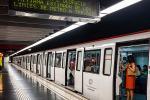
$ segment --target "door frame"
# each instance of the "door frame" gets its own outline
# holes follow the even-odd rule
[[[74,49],[67,49],[66,53],[67,52],[66,58],[66,62],[65,73],[65,86],[69,86],[67,84],[67,78],[68,66],[68,56],[69,52],[74,51],[76,52],[76,48]]]
[[[145,44],[149,44],[150,46],[150,41],[149,43],[150,40],[146,39],[142,39],[140,40],[134,40],[122,42],[117,42],[115,48],[116,48],[115,51],[115,56],[114,65],[114,69],[113,74],[114,72],[113,77],[113,100],[116,100],[117,99],[116,95],[117,97],[116,92],[116,79],[117,81],[116,77],[117,79],[117,73],[118,67],[117,69],[118,65],[118,58],[119,60],[118,56],[119,57],[118,53],[119,49],[119,47],[124,46],[138,45]],[[149,57],[149,58],[150,61],[150,57],[150,54]],[[149,61],[149,66],[150,64],[150,62]],[[148,97],[148,94],[147,95]]]
[[[28,56],[30,57],[30,71],[32,72],[31,68],[32,70],[31,66],[32,66],[33,55]]]
[[[150,98],[150,93],[149,95],[150,91],[150,38],[149,41],[149,62],[148,69],[147,82],[147,100],[149,100]]]
[[[49,62],[49,55],[51,54],[52,57],[52,52],[47,52],[47,58],[46,71],[46,78],[48,78],[48,70],[49,64],[48,66]],[[51,69],[51,68],[50,67],[50,69]],[[50,72],[50,74],[51,74],[51,73]]]

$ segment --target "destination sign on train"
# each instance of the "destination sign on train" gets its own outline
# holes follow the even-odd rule
[[[99,0],[9,0],[9,6],[10,10],[22,11],[27,12],[37,13],[48,14],[58,15],[67,16],[84,17],[89,17],[98,16],[99,14]]]

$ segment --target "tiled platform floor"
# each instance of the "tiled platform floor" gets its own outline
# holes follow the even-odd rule
[[[29,78],[23,73],[17,70],[17,69],[13,67],[9,64],[5,64],[5,67],[1,73],[0,71],[0,100],[62,100],[64,99],[60,97],[48,89],[41,85],[37,82],[36,82]]]

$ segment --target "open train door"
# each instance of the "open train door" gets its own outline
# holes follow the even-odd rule
[[[76,58],[76,62],[75,75],[75,90],[81,93],[83,92],[82,89],[83,91],[82,87],[83,89],[83,83],[82,85],[83,81],[82,83],[83,79],[83,58],[84,52],[84,48],[79,48],[78,50],[77,48],[76,55],[77,53]]]
[[[150,39],[149,42],[149,62],[148,73],[147,86],[147,100],[150,100]]]
[[[150,58],[149,60],[150,52],[150,48],[149,43],[145,42],[141,42],[143,43],[137,43],[128,45],[118,44],[121,45],[117,48],[118,54],[117,64],[116,81],[116,100],[126,100],[127,98],[127,92],[126,85],[129,80],[127,80],[127,77],[126,66],[128,62],[128,56],[131,55],[133,56],[136,64],[136,68],[138,72],[136,73],[135,80],[134,96],[134,100],[149,100],[150,98],[150,93],[149,95],[150,89],[150,82],[149,84],[150,78],[150,74],[149,76],[148,72],[150,69],[148,69],[148,65],[150,65]]]
[[[55,57],[55,52],[52,52],[52,60],[51,71],[50,69],[51,73],[50,71],[51,77],[50,79],[53,80],[55,80],[55,69],[54,65]]]

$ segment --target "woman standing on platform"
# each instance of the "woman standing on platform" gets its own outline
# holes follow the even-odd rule
[[[136,73],[136,65],[134,59],[135,58],[131,55],[129,55],[128,58],[128,64],[126,66],[126,84],[127,96],[127,100],[133,100],[134,94],[135,85]]]
[[[0,71],[2,69],[3,63],[3,55],[4,54],[0,53]]]

